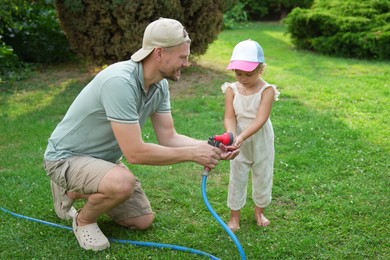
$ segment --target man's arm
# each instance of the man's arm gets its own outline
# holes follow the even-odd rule
[[[184,135],[178,134],[175,129],[172,117],[170,113],[155,113],[152,118],[152,123],[157,136],[158,141],[162,145],[173,147],[187,146],[187,145],[191,146],[206,143],[203,141],[197,140]],[[235,149],[228,149],[222,148],[221,159],[225,160],[229,160],[234,158],[238,155],[239,151]]]
[[[205,142],[197,141],[191,138],[178,135],[174,129],[164,129],[166,125],[154,127],[158,129],[156,133],[159,140],[164,138],[164,134],[168,140],[162,143],[161,145],[143,142],[140,127],[138,124],[127,124],[112,122],[112,128],[119,145],[126,159],[133,164],[160,165],[164,165],[180,163],[181,162],[192,161],[212,169],[216,166],[221,158],[221,151],[218,149],[209,145]],[[175,141],[175,136],[181,140],[179,141]],[[168,147],[169,143],[171,147]]]
[[[154,128],[159,144],[164,146],[175,147],[190,146],[199,145],[200,143],[204,143],[207,141],[202,141],[194,139],[184,135],[178,134],[176,131],[171,113],[155,113],[151,118],[152,124]]]

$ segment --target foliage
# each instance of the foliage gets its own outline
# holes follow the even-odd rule
[[[177,19],[185,26],[192,40],[191,48],[192,54],[197,55],[203,54],[211,42],[215,40],[223,25],[223,12],[228,8],[231,1],[213,0],[192,1],[188,0],[179,1],[175,0],[163,1],[152,1],[148,0],[138,1],[112,0],[108,1],[78,0],[59,0],[55,2],[63,30],[65,31],[73,50],[82,56],[90,58],[97,63],[109,63],[127,59],[142,46],[143,31],[149,23],[161,17]]]
[[[40,1],[20,0],[5,0],[2,4],[4,8],[2,12],[4,16],[1,27],[0,32],[3,36],[3,40],[7,45],[11,46],[15,53],[22,61],[36,63],[60,63],[68,60],[72,58],[72,54],[70,50],[68,42],[64,34],[61,30],[58,22],[54,6],[50,1],[38,0]]]
[[[256,0],[238,0],[239,4],[243,5],[243,9],[248,16],[248,20],[252,21],[267,20],[278,20],[285,17],[290,11],[296,7],[306,8],[310,7],[314,0],[264,0],[260,1]]]
[[[350,57],[370,59],[390,59],[390,1],[384,0],[378,0],[358,1],[350,0],[346,1],[340,0],[317,0],[311,9],[295,8],[288,16],[285,21],[288,26],[287,29],[291,35],[293,43],[299,48],[317,51],[321,53]]]
[[[244,10],[245,4],[240,1],[236,2],[231,8],[224,13],[224,16],[223,29],[231,29],[235,27],[240,24],[242,24],[248,22],[247,12]]]
[[[347,59],[324,56],[305,51],[292,50],[284,25],[273,23],[251,23],[243,28],[223,31],[199,59],[198,66],[184,70],[180,81],[171,83],[172,111],[178,132],[203,140],[214,134],[223,133],[223,97],[220,87],[223,82],[234,80],[234,74],[225,70],[235,44],[243,39],[251,38],[259,42],[264,49],[268,66],[264,77],[270,83],[276,84],[281,92],[280,100],[274,103],[271,115],[275,133],[275,167],[273,199],[265,214],[271,221],[271,226],[263,228],[257,227],[253,218],[253,203],[249,184],[247,203],[242,211],[241,228],[236,234],[243,247],[248,259],[390,259],[388,223],[390,174],[389,170],[390,146],[390,92],[389,88],[390,66],[389,62]],[[58,219],[53,209],[49,180],[44,171],[42,161],[48,138],[76,96],[94,75],[93,68],[80,68],[80,64],[50,67],[37,72],[30,78],[16,83],[15,91],[3,93],[0,98],[0,154],[0,206],[16,213],[69,227],[71,222]],[[107,236],[124,240],[166,243],[198,249],[224,259],[240,259],[232,241],[207,211],[202,199],[200,186],[202,167],[191,162],[168,166],[150,166],[128,165],[141,182],[156,215],[153,227],[146,231],[135,231],[119,227],[104,216],[98,219],[99,226]],[[18,218],[0,211],[0,259],[174,259],[204,259],[188,253],[112,242],[110,248],[101,252],[87,251],[80,248],[72,232]],[[225,222],[229,217],[229,210],[226,205],[229,162],[221,162],[209,175],[207,183],[207,195],[210,203]],[[145,142],[156,142],[150,121],[141,132]]]
[[[18,10],[18,7],[11,2],[14,2],[9,0],[5,0],[0,3],[0,65],[1,63],[0,72],[0,88],[8,81],[12,80],[11,81],[17,77],[17,73],[14,73],[19,70],[23,65],[15,53],[12,47],[5,44],[3,40],[3,35],[5,30],[10,27],[13,22],[13,17]]]
[[[231,29],[236,27],[240,25],[245,25],[249,21],[272,20],[279,20],[285,17],[293,8],[297,7],[301,7],[306,8],[310,6],[314,0],[266,0],[262,1],[254,0],[236,0],[230,5],[231,7],[224,14],[224,29]]]
[[[22,79],[28,76],[30,69],[37,63],[58,63],[68,61],[73,59],[74,55],[70,50],[68,42],[60,28],[56,16],[56,12],[54,6],[50,0],[4,0],[0,2],[0,86],[2,89],[9,88],[14,81]]]
[[[20,10],[21,9],[25,8],[26,3],[28,2],[21,0],[22,1],[8,0],[4,0],[0,2],[0,35],[3,35],[5,29],[11,27],[13,23],[13,17],[15,16],[19,16]]]
[[[29,70],[30,66],[20,61],[16,54],[14,53],[12,48],[0,40],[0,65],[1,63],[0,70],[0,90],[4,88],[7,83],[24,78]]]

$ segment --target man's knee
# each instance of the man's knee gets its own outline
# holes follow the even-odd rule
[[[128,199],[133,193],[135,189],[136,178],[128,169],[118,166],[110,170],[103,178],[99,186],[99,190],[107,192],[116,198],[121,198],[121,200]]]
[[[131,229],[141,230],[145,230],[151,227],[153,223],[154,219],[154,214],[152,213],[149,214],[137,217],[135,217],[120,221],[117,221],[117,223],[125,227],[127,227]]]

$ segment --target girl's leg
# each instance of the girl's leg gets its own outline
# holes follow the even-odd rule
[[[252,196],[256,206],[255,205],[254,213],[255,219],[258,226],[264,227],[269,225],[270,221],[266,218],[264,214],[264,210],[270,203],[272,199],[273,174],[273,156],[264,161],[255,165],[252,169],[253,172],[252,177]]]
[[[270,223],[270,221],[265,217],[264,212],[264,208],[259,208],[261,207],[256,206],[254,212],[255,219],[257,223],[258,226],[260,226],[264,227],[269,225]]]
[[[229,229],[233,232],[237,231],[240,227],[240,223],[239,225],[240,219],[240,210],[231,210],[231,214],[230,219],[228,223],[228,225]]]
[[[251,159],[247,157],[248,152],[251,149],[247,147],[249,146],[243,144],[240,149],[240,153],[235,159],[230,161],[230,175],[228,189],[228,195],[227,204],[231,211],[231,215],[228,224],[228,226],[232,232],[237,231],[240,227],[240,211],[244,206],[246,202],[247,196],[247,190],[249,170],[250,170]]]

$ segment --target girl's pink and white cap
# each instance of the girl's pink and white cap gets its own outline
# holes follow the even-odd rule
[[[237,44],[234,48],[230,62],[227,68],[229,70],[233,70],[235,69],[245,71],[252,71],[257,68],[258,65],[265,62],[263,49],[256,41],[250,40],[246,40]]]

